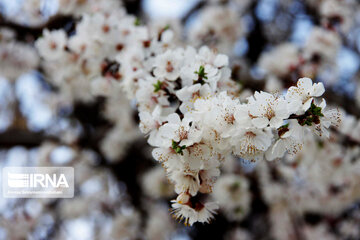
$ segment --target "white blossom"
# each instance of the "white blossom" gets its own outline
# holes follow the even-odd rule
[[[325,91],[324,87],[322,83],[315,83],[313,84],[311,79],[309,78],[301,78],[297,83],[297,87],[290,87],[287,92],[286,96],[286,100],[289,102],[288,106],[288,110],[295,113],[300,114],[304,112],[310,108],[313,97],[317,97],[321,96],[324,92]]]
[[[172,201],[173,214],[177,219],[184,220],[184,224],[187,225],[192,225],[196,222],[202,222],[209,223],[218,207],[215,203],[211,202],[203,204],[199,203],[194,208],[188,205],[179,203],[176,201]]]
[[[254,96],[248,99],[249,109],[249,113],[251,116],[253,125],[258,128],[263,128],[269,125],[273,128],[278,128],[283,124],[283,120],[288,118],[289,113],[286,107],[286,100],[282,97],[276,97],[271,94],[263,92],[255,92]]]
[[[50,60],[57,60],[64,56],[64,49],[66,45],[67,41],[67,39],[66,34],[64,30],[50,31],[46,29],[43,33],[43,38],[39,39],[39,41],[37,41],[36,45],[39,50],[41,56]]]

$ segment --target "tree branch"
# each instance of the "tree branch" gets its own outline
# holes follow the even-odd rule
[[[192,7],[181,19],[181,23],[184,24],[185,24],[190,17],[196,12],[203,8],[206,4],[206,1],[200,1]]]
[[[21,145],[22,146],[30,148],[32,147],[36,147],[42,144],[45,140],[54,141],[59,142],[57,141],[59,140],[54,137],[47,136],[43,133],[41,132],[37,133],[26,130],[20,129],[10,129],[2,133],[0,133],[0,147],[3,148],[8,148]]]
[[[50,18],[49,19],[46,23],[36,26],[27,26],[11,21],[0,15],[0,27],[6,27],[16,32],[17,38],[17,40],[21,41],[25,41],[34,40],[41,36],[44,29],[49,29],[49,30],[65,28],[66,25],[71,24],[75,21],[74,17],[70,16],[61,15],[57,15]]]

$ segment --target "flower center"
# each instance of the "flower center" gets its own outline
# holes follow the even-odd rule
[[[224,118],[227,123],[232,124],[234,123],[235,119],[234,115],[229,113],[226,113]]]
[[[180,141],[188,138],[188,133],[184,128],[182,125],[179,130],[179,133]]]
[[[166,71],[169,72],[167,73],[173,72],[174,68],[172,65],[173,64],[169,61],[167,61]]]

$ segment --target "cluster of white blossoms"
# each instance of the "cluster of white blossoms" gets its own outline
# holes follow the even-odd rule
[[[136,18],[125,14],[124,10],[118,6],[114,8],[99,9],[93,8],[93,12],[84,14],[81,21],[76,25],[76,34],[69,36],[64,30],[44,31],[42,37],[37,40],[35,44],[42,59],[42,65],[45,71],[45,78],[59,89],[61,94],[71,102],[94,102],[97,96],[106,95],[104,116],[115,125],[109,130],[101,142],[100,147],[108,161],[113,162],[120,161],[126,152],[126,146],[139,136],[132,114],[131,105],[123,93],[123,87],[118,82],[132,81],[136,67],[129,66],[124,62],[118,62],[115,58],[124,59],[123,55],[128,56],[138,48],[142,47],[147,38],[145,27],[137,26]],[[127,59],[130,65],[132,59]]]
[[[125,185],[119,186],[120,182],[116,179],[111,170],[100,167],[96,164],[98,155],[90,149],[79,149],[51,142],[46,142],[37,148],[29,150],[19,147],[15,147],[2,155],[1,167],[7,167],[16,162],[17,166],[47,167],[52,166],[72,166],[76,174],[74,185],[76,197],[65,199],[38,198],[28,199],[5,198],[1,200],[4,207],[0,225],[1,233],[1,239],[39,239],[45,236],[57,223],[60,229],[52,236],[56,239],[92,239],[96,238],[112,240],[125,239],[148,239],[153,240],[168,239],[174,231],[174,225],[168,213],[168,206],[146,202],[146,212],[149,217],[144,220],[138,210],[131,204]],[[79,227],[84,229],[79,236]],[[144,228],[140,227],[143,223]]]
[[[232,54],[234,46],[236,42],[241,36],[245,35],[246,27],[244,22],[239,13],[238,9],[231,6],[225,6],[211,5],[204,8],[193,25],[190,26],[189,33],[189,41],[195,46],[199,46],[206,45],[210,47],[216,47],[219,51],[228,54]]]
[[[126,154],[128,146],[136,139],[142,134],[138,131],[136,122],[134,122],[133,117],[133,110],[129,102],[125,96],[119,93],[118,89],[113,89],[114,93],[109,97],[106,100],[103,113],[102,113],[107,120],[113,123],[113,127],[109,130],[101,141],[100,146],[101,151],[109,162],[116,162],[121,161]]]
[[[37,40],[36,45],[40,55],[43,58],[47,76],[52,83],[60,88],[61,92],[67,93],[70,99],[80,100],[85,102],[93,100],[94,94],[99,95],[103,90],[97,86],[92,92],[91,85],[92,82],[96,83],[98,78],[103,78],[107,81],[118,80],[121,76],[117,72],[119,67],[118,63],[114,61],[114,57],[125,45],[126,38],[118,40],[113,36],[129,35],[129,24],[135,21],[134,17],[125,18],[123,11],[119,10],[112,13],[108,12],[104,13],[84,14],[82,20],[76,25],[76,35],[69,37],[64,30],[44,31],[43,37]],[[115,92],[111,87],[107,90]],[[110,17],[104,17],[107,13]],[[131,37],[127,42],[132,40]],[[114,41],[110,42],[111,38]]]
[[[157,167],[152,168],[149,170],[142,176],[141,181],[143,190],[145,194],[151,198],[155,199],[166,198],[170,198],[174,197],[174,192],[173,187],[169,182],[166,177],[166,175],[164,171],[161,166],[157,166]]]
[[[110,11],[117,8],[122,5],[122,1],[110,0],[80,0],[82,1],[76,0],[57,0],[57,1],[59,5],[58,10],[58,14],[69,15],[71,14],[79,17],[84,13],[98,12],[100,11],[105,12]]]
[[[335,216],[339,214],[347,208],[354,200],[360,198],[360,192],[358,186],[360,175],[360,164],[358,157],[360,152],[359,148],[355,146],[347,148],[342,147],[329,138],[318,143],[308,135],[304,145],[304,150],[300,152],[292,158],[285,158],[283,164],[276,166],[269,166],[264,163],[257,167],[261,184],[264,190],[264,197],[270,205],[274,205],[278,203],[286,204],[288,209],[295,212],[302,213],[310,212]],[[275,169],[281,181],[274,181],[269,174],[270,168]],[[280,193],[286,191],[286,196]]]
[[[314,132],[320,136],[328,136],[328,129],[331,124],[339,124],[340,116],[338,110],[325,110],[325,100],[318,104],[314,98],[322,95],[325,89],[321,83],[313,84],[311,79],[305,78],[299,80],[297,86],[289,89],[286,94],[277,96],[263,92],[256,92],[254,96],[249,97],[246,103],[242,103],[233,96],[224,91],[217,93],[207,91],[205,96],[201,88],[212,88],[208,83],[195,83],[200,78],[208,77],[205,69],[200,66],[192,86],[196,90],[189,90],[186,86],[179,90],[175,91],[175,96],[179,96],[181,92],[188,90],[188,102],[180,101],[179,113],[172,113],[162,119],[160,113],[152,115],[148,113],[140,112],[141,124],[143,130],[150,134],[149,143],[157,148],[153,151],[154,158],[162,163],[170,180],[174,183],[178,196],[173,205],[175,215],[184,218],[190,225],[196,221],[204,222],[208,221],[215,208],[214,203],[203,203],[197,199],[198,193],[210,193],[216,178],[220,175],[219,167],[225,156],[230,153],[251,161],[257,161],[265,158],[271,160],[282,157],[286,152],[295,153],[301,148],[304,137],[309,130]],[[185,109],[180,107],[186,105]]]
[[[358,7],[355,0],[347,0],[343,1],[333,0],[324,0],[320,1],[314,0],[305,0],[315,11],[317,11],[321,18],[321,24],[326,27],[330,29],[338,29],[344,32],[348,32],[354,24],[354,17],[356,13]]]
[[[223,174],[216,182],[214,188],[213,196],[215,200],[219,205],[221,209],[224,209],[226,216],[231,220],[241,220],[249,213],[251,201],[252,199],[249,193],[249,184],[248,180],[244,177],[233,174]]]
[[[20,2],[8,9],[4,7],[4,11],[2,13],[5,19],[14,23],[34,27],[41,27],[46,24],[49,19],[54,18],[59,18],[72,16],[75,17],[80,17],[84,13],[92,13],[101,11],[104,12],[119,8],[122,4],[122,1],[112,0],[54,0],[50,2],[49,1],[35,0],[28,0],[26,1]]]
[[[338,81],[338,70],[335,62],[341,43],[341,37],[334,31],[319,27],[314,27],[311,31],[303,47],[300,47],[293,43],[288,42],[279,44],[269,51],[262,54],[259,60],[258,64],[261,69],[265,70],[270,77],[275,78],[278,82],[282,82],[276,79],[289,78],[294,75],[299,76],[304,76],[312,78],[319,76],[328,84]],[[277,58],[277,62],[273,60]]]
[[[15,36],[14,32],[6,28],[0,28],[0,59],[1,63],[0,66],[0,70],[2,77],[6,77],[13,81],[22,74],[29,71],[38,66],[39,62],[39,58],[34,48],[26,44],[14,41]]]
[[[295,153],[301,148],[304,137],[310,130],[321,136],[328,136],[328,129],[331,124],[337,124],[340,118],[337,110],[325,110],[326,102],[316,100],[325,92],[322,83],[314,83],[308,78],[302,78],[283,95],[257,92],[242,102],[237,98],[240,86],[232,80],[228,57],[204,45],[198,50],[190,46],[177,48],[174,32],[168,24],[155,30],[141,25],[137,19],[120,10],[114,11],[85,14],[76,27],[76,34],[69,37],[61,30],[44,33],[44,37],[39,39],[36,44],[42,57],[46,60],[45,65],[51,80],[75,98],[87,101],[93,99],[92,93],[113,99],[124,91],[130,100],[135,99],[140,119],[140,130],[149,136],[148,143],[155,148],[152,153],[153,157],[163,165],[168,178],[173,184],[178,197],[172,203],[174,215],[191,225],[195,222],[208,222],[218,207],[216,203],[203,201],[204,194],[211,193],[216,179],[220,174],[219,166],[230,153],[253,162],[265,159],[271,160],[282,157],[286,152]],[[108,144],[115,139],[110,136],[102,147],[112,149],[116,145]],[[105,151],[113,157],[121,153]],[[125,114],[119,113],[119,119]],[[124,131],[115,131],[121,135]]]

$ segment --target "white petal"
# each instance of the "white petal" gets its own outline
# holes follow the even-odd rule
[[[252,122],[254,126],[260,128],[264,128],[269,124],[269,120],[266,118],[255,118],[251,120],[253,121]]]
[[[322,95],[325,91],[325,89],[323,83],[316,83],[315,85],[314,83],[313,89],[312,96],[318,97]]]
[[[215,59],[214,61],[214,65],[217,67],[220,67],[227,66],[229,62],[228,58],[229,57],[223,54],[218,54]]]
[[[171,123],[176,124],[180,124],[181,121],[179,115],[175,113],[171,114],[167,117],[168,122]]]

